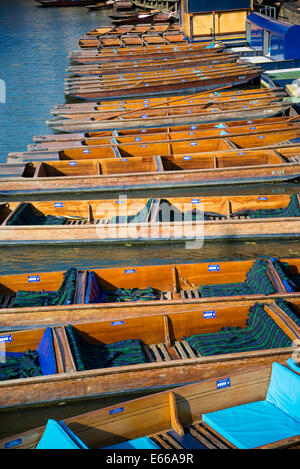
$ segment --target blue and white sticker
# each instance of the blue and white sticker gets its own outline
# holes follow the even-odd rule
[[[204,311],[203,314],[203,318],[206,319],[212,318],[216,318],[216,311]]]
[[[259,195],[258,200],[268,200],[268,197],[266,196],[260,196]]]
[[[146,114],[142,115],[142,118],[148,118],[148,115],[144,115]]]
[[[85,149],[84,148],[83,153],[90,153],[90,149]]]
[[[112,321],[111,324],[113,326],[123,325],[124,323],[124,321],[122,320],[118,320],[120,321]]]
[[[55,208],[59,208],[63,207],[63,202],[55,202],[54,205]]]
[[[0,336],[0,343],[3,343],[12,342],[12,336],[11,334],[7,334],[9,335]]]
[[[128,159],[126,158],[120,158],[120,161],[128,161]]]
[[[119,413],[124,411],[124,407],[120,407],[118,408],[109,410],[109,414],[112,415]]]
[[[193,204],[197,204],[200,203],[200,199],[191,199],[191,203]]]
[[[224,378],[226,379],[222,379],[217,381],[216,382],[217,389],[222,389],[228,387],[232,386],[231,385],[230,378]]]
[[[5,448],[7,449],[20,444],[22,443],[22,439],[20,437],[19,439],[13,440],[9,442],[5,443]]]
[[[184,160],[191,160],[191,156],[187,156],[189,155],[185,156],[184,155]]]
[[[124,272],[125,274],[136,273],[136,270],[134,269],[128,269],[124,270]]]
[[[220,265],[218,264],[212,264],[214,265],[209,265],[208,267],[208,271],[211,272],[221,271],[220,270]]]
[[[133,140],[137,141],[141,141],[141,137],[135,137],[135,139]]]
[[[29,283],[40,282],[40,276],[38,275],[28,275],[28,281]]]
[[[125,202],[124,200],[116,200],[115,203],[117,204],[121,204]]]
[[[189,145],[193,146],[197,146],[198,142],[194,141],[189,143],[191,144]]]
[[[190,129],[193,130],[197,129],[197,125],[192,125],[191,124]]]
[[[69,164],[69,166],[77,166],[77,161],[70,161]]]

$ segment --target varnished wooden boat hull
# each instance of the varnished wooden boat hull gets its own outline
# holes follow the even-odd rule
[[[265,400],[271,377],[272,367],[269,365],[264,367],[250,368],[246,371],[229,374],[219,374],[218,381],[230,378],[230,387],[219,388],[215,378],[167,391],[122,403],[73,417],[64,419],[65,423],[88,448],[102,448],[148,435],[152,437],[166,450],[183,449],[167,432],[174,431],[178,434],[190,434],[205,447],[212,449],[236,448],[202,421],[203,414],[256,401]],[[44,432],[46,424],[46,420],[43,426],[1,440],[0,448],[26,449],[35,448]],[[261,447],[266,449],[287,448],[300,448],[298,436],[274,442]]]
[[[247,72],[241,72],[240,76],[232,77],[232,76],[209,79],[198,80],[189,81],[188,79],[184,82],[178,82],[146,86],[142,86],[136,85],[135,87],[120,89],[100,91],[80,92],[66,90],[65,94],[70,97],[85,100],[105,99],[118,98],[133,96],[139,97],[151,94],[158,95],[172,93],[180,93],[184,90],[188,92],[194,93],[207,90],[221,88],[225,86],[238,86],[246,83],[260,76],[261,72],[257,71]]]
[[[154,189],[169,188],[171,183],[173,188],[201,187],[231,184],[244,184],[264,182],[286,181],[300,178],[300,163],[295,159],[295,161],[270,163],[260,165],[251,163],[247,166],[236,166],[205,169],[197,169],[173,171],[165,171],[137,172],[122,174],[82,175],[78,176],[42,177],[15,177],[5,176],[4,167],[1,182],[1,194],[25,194],[29,191],[34,194],[45,193],[52,194],[77,190],[88,192],[115,192],[126,189],[128,193],[137,189]],[[70,163],[66,162],[53,162],[52,165],[65,164],[65,170]],[[254,150],[245,150],[241,151],[245,155]],[[279,144],[275,150],[283,151]],[[113,162],[117,164],[119,160],[115,159]],[[25,169],[21,164],[20,171]],[[92,160],[97,164],[100,160]],[[219,156],[215,151],[215,157]],[[77,166],[82,162],[78,161]]]
[[[155,356],[145,363],[81,371],[77,371],[66,331],[63,326],[53,326],[51,332],[54,346],[57,369],[57,374],[0,381],[0,409],[20,405],[31,405],[90,396],[106,397],[120,394],[125,395],[131,392],[150,392],[198,381],[215,378],[222,375],[245,371],[262,366],[269,366],[275,361],[285,364],[295,351],[300,337],[300,330],[282,310],[272,302],[263,306],[266,312],[291,341],[291,345],[287,347],[205,356],[198,356],[188,347],[185,351],[181,348],[188,345],[181,338],[195,333],[202,334],[216,332],[226,325],[245,327],[248,310],[255,302],[247,301],[241,306],[237,303],[229,303],[225,306],[221,303],[215,307],[216,319],[208,320],[202,317],[202,309],[191,312],[171,313],[167,315],[150,315],[119,321],[117,325],[111,321],[77,324],[76,328],[83,337],[89,337],[92,342],[96,340],[102,343],[113,343],[119,340],[136,339],[141,340],[148,356],[151,349]],[[42,328],[9,333],[11,341],[6,343],[6,352],[26,351],[23,348],[35,350],[46,329]],[[1,334],[4,341],[8,334]],[[299,298],[295,304],[299,306]]]
[[[101,130],[113,130],[116,128],[120,130],[127,129],[148,128],[164,126],[173,126],[195,124],[203,124],[223,122],[238,121],[244,119],[260,119],[268,117],[273,117],[289,110],[291,106],[282,102],[271,104],[267,106],[253,108],[247,110],[243,109],[232,111],[225,111],[210,113],[196,114],[172,115],[168,117],[160,117],[131,118],[120,120],[113,119],[109,120],[97,120],[87,119],[80,123],[75,123],[71,120],[46,120],[46,125],[54,130],[62,132],[85,132]]]
[[[245,281],[246,275],[256,260],[252,259],[248,261],[223,261],[182,264],[171,264],[152,266],[131,266],[123,268],[110,268],[94,269],[95,276],[104,289],[108,284],[118,288],[146,288],[150,286],[165,293],[161,299],[150,301],[98,303],[81,304],[83,295],[86,293],[79,280],[86,272],[78,270],[77,274],[75,303],[70,305],[24,307],[13,307],[15,295],[18,290],[31,291],[56,291],[60,286],[63,280],[63,272],[34,272],[0,277],[0,332],[11,331],[51,325],[76,324],[90,322],[115,321],[140,317],[176,313],[194,312],[196,307],[198,311],[213,311],[218,307],[221,313],[229,304],[233,307],[237,303],[237,308],[244,307],[251,301],[262,301],[267,304],[273,302],[275,298],[284,298],[288,301],[299,302],[300,292],[287,292],[286,287],[279,281],[271,264],[268,262],[267,272],[276,293],[267,296],[263,294],[223,297],[201,297],[197,289],[202,285],[215,284]],[[280,259],[288,263],[290,272],[300,273],[300,259]]]

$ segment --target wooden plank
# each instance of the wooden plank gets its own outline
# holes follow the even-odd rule
[[[217,446],[214,444],[208,439],[201,434],[191,426],[189,429],[190,434],[195,438],[201,443],[209,449],[217,449]]]
[[[215,436],[200,424],[194,424],[194,428],[201,434],[218,447],[218,448],[223,449],[229,449],[228,446],[221,441]]]
[[[189,358],[183,348],[180,342],[181,341],[175,341],[175,345],[180,354],[182,358],[186,359]]]
[[[183,436],[184,434],[184,430],[178,418],[177,408],[175,395],[172,391],[168,393],[169,398],[170,414],[171,423],[172,427],[178,434]]]

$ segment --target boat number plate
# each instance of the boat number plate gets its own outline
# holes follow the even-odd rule
[[[227,379],[224,379],[216,381],[217,389],[221,389],[226,387],[230,387],[231,385],[230,378],[225,378]]]
[[[4,336],[0,336],[0,343],[12,342],[12,335],[10,334]]]
[[[124,407],[120,407],[118,408],[109,410],[109,414],[112,415],[119,413],[124,411]]]
[[[216,265],[209,265],[208,267],[208,271],[212,272],[219,271],[220,271],[220,265],[218,264],[214,264]]]
[[[206,311],[202,313],[204,314],[203,315],[204,319],[215,318],[216,318],[216,311]]]
[[[20,438],[6,443],[5,444],[5,448],[9,448],[20,444],[22,443],[22,439]]]
[[[136,273],[136,270],[134,269],[128,269],[124,270],[124,273],[127,274],[132,273]]]
[[[28,278],[28,282],[31,283],[36,282],[40,282],[40,276],[38,275],[29,275]]]
[[[112,321],[111,324],[112,326],[123,325],[124,323],[124,321],[122,320],[118,320],[120,321]]]
[[[54,205],[55,208],[59,208],[63,207],[63,202],[55,202]]]

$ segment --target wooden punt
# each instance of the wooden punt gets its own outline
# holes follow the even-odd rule
[[[52,326],[104,321],[115,321],[147,316],[200,311],[215,311],[217,306],[221,310],[229,304],[243,307],[250,302],[261,301],[267,304],[273,303],[276,298],[284,299],[289,302],[299,301],[300,295],[296,284],[295,292],[289,292],[275,269],[273,261],[267,260],[267,274],[272,283],[275,293],[267,295],[264,287],[254,293],[236,292],[229,296],[225,296],[220,292],[223,296],[208,297],[205,288],[207,286],[218,288],[223,284],[230,284],[238,282],[245,282],[246,276],[256,262],[255,258],[245,261],[207,261],[199,263],[146,266],[135,266],[86,270],[76,269],[76,281],[73,303],[57,305],[16,307],[16,295],[18,291],[57,291],[62,285],[65,272],[39,272],[11,275],[1,275],[0,280],[0,332],[30,329],[44,326]],[[154,299],[141,297],[141,301],[115,301],[112,296],[109,302],[100,302],[96,299],[86,300],[88,285],[87,280],[93,272],[100,287],[110,293],[120,289],[154,289],[161,293]],[[294,279],[300,276],[300,259],[286,259],[281,261],[288,264],[288,277]]]
[[[69,147],[65,145],[63,149],[55,152],[54,150],[45,151],[21,152],[18,159],[22,161],[43,161],[59,159],[64,160],[79,160],[111,158],[120,158],[152,156],[157,154],[161,157],[184,155],[188,160],[191,155],[206,152],[245,148],[249,149],[273,147],[280,144],[293,144],[300,136],[300,125],[295,122],[289,126],[276,127],[266,126],[262,129],[255,129],[251,131],[244,129],[239,133],[231,135],[218,129],[214,132],[208,131],[179,132],[163,134],[151,134],[140,136],[103,137],[99,139],[93,139],[79,147],[73,145]]]
[[[270,118],[267,121],[262,119],[262,123],[258,120],[246,125],[236,126],[231,127],[219,124],[218,126],[202,128],[199,126],[193,129],[189,126],[176,127],[172,128],[155,128],[148,132],[147,129],[136,129],[132,130],[100,132],[96,135],[92,137],[81,134],[76,138],[76,134],[71,134],[68,141],[68,135],[64,134],[65,139],[51,140],[51,136],[44,136],[41,142],[28,145],[28,153],[32,152],[60,150],[75,148],[85,148],[108,143],[113,146],[117,143],[133,143],[140,142],[140,144],[151,142],[158,142],[162,140],[169,141],[191,138],[195,140],[200,139],[222,138],[226,135],[230,138],[245,135],[263,135],[269,131],[278,132],[284,137],[284,132],[288,130],[295,130],[299,128],[300,123],[296,121],[288,121],[287,117],[282,120],[279,118]],[[26,155],[23,151],[21,158],[25,158]],[[33,160],[35,155],[32,155]]]
[[[93,63],[116,62],[130,58],[130,59],[140,61],[146,59],[145,60],[178,57],[187,57],[200,54],[198,52],[210,54],[213,52],[217,53],[223,51],[225,47],[219,43],[214,44],[214,47],[208,47],[211,43],[204,43],[196,44],[179,44],[175,45],[167,44],[158,45],[154,46],[144,45],[132,47],[109,47],[94,51],[90,50],[86,51],[83,50],[70,52],[69,58],[72,62],[79,63]]]
[[[133,392],[152,392],[167,388],[210,379],[263,366],[270,366],[274,361],[285,363],[296,351],[300,336],[300,330],[285,310],[275,302],[267,303],[257,303],[246,300],[242,306],[238,303],[216,304],[213,317],[207,319],[202,309],[197,307],[191,312],[159,314],[137,317],[125,320],[94,322],[71,325],[52,326],[46,329],[42,324],[39,328],[0,334],[0,339],[5,345],[5,353],[24,353],[29,350],[37,351],[42,340],[47,340],[47,344],[42,346],[40,357],[46,356],[49,362],[52,355],[55,367],[40,376],[0,380],[0,408],[8,408],[20,405],[34,405],[56,401],[93,396],[106,397],[129,394]],[[256,310],[255,314],[265,323],[281,337],[279,341],[268,340],[264,346],[258,338],[256,349],[254,339],[252,347],[238,346],[235,351],[226,352],[224,347],[220,347],[218,353],[210,353],[205,342],[203,354],[190,344],[190,337],[217,333],[225,327],[246,329],[250,310]],[[89,350],[97,360],[98,367],[92,368],[91,364],[87,365],[80,372],[75,345],[80,339],[89,344],[101,346],[117,343],[121,341],[138,341],[134,345],[138,356],[132,364],[126,364],[126,355],[122,365],[114,364],[113,358],[105,367],[105,360],[99,363],[99,350]],[[300,299],[289,302],[289,307],[299,313]],[[79,344],[79,354],[84,364],[87,357],[82,355]],[[127,342],[126,346],[130,354],[130,346]]]
[[[2,440],[1,449],[30,449],[39,448],[38,444],[44,432],[54,427],[68,435],[72,434],[71,440],[75,448],[92,449],[107,449],[105,457],[110,461],[114,460],[120,461],[124,454],[124,449],[130,449],[143,448],[151,451],[151,461],[168,461],[179,462],[187,461],[192,462],[194,456],[190,454],[174,453],[170,454],[170,450],[178,450],[182,451],[208,449],[238,449],[212,427],[203,421],[203,416],[208,413],[266,399],[272,371],[272,366],[249,370],[249,376],[244,372],[233,374],[229,377],[220,376],[218,380],[213,379],[163,392],[97,410],[62,420],[58,423],[51,419],[42,426]],[[295,436],[256,447],[258,449],[290,449],[299,448],[299,437]],[[52,444],[43,448],[56,449],[55,441],[52,437]],[[231,384],[220,387],[221,383],[226,383],[226,379]],[[158,450],[169,451],[169,454],[158,453]]]
[[[61,132],[82,132],[132,129],[164,127],[168,126],[171,127],[183,125],[197,125],[246,120],[253,120],[276,116],[284,113],[288,113],[291,108],[291,104],[282,100],[269,97],[261,100],[257,99],[255,104],[246,103],[245,101],[238,103],[223,103],[195,105],[174,105],[172,109],[168,107],[148,107],[141,109],[125,111],[108,111],[99,115],[84,119],[68,119],[64,118],[60,119],[46,120],[46,125],[55,130]]]
[[[138,189],[160,189],[168,187],[179,188],[212,186],[222,184],[244,184],[264,182],[286,181],[299,178],[300,171],[298,146],[282,146],[278,145],[272,148],[251,150],[247,149],[227,150],[219,150],[194,154],[170,156],[118,157],[88,160],[40,161],[9,166],[5,164],[0,167],[1,183],[1,195],[25,194],[29,191],[35,194],[56,194],[60,192],[68,193],[77,190],[87,192],[114,192],[125,190],[129,192]],[[68,153],[69,157],[77,149],[70,149]],[[114,148],[106,147],[105,152],[109,153]],[[95,149],[90,147],[90,153]],[[219,140],[218,146],[222,144]]]
[[[189,197],[156,199],[128,198],[77,201],[73,200],[55,201],[8,202],[1,205],[0,245],[16,244],[67,243],[83,242],[106,243],[142,242],[146,243],[167,242],[190,242],[201,243],[213,240],[230,239],[295,238],[300,236],[299,195],[261,195],[224,197],[226,196],[193,198]],[[263,210],[263,215],[252,217],[250,211]],[[272,215],[274,209],[282,209],[282,215]],[[296,205],[293,210],[288,207]],[[49,216],[53,217],[49,222]]]
[[[203,415],[209,413],[241,405],[265,400],[268,390],[272,374],[273,364],[266,365],[226,374],[221,369],[218,377],[164,391],[140,398],[127,401],[104,408],[64,419],[63,423],[90,449],[111,448],[107,450],[108,455],[114,455],[126,454],[119,445],[140,438],[148,437],[148,441],[154,443],[157,449],[148,449],[153,456],[153,460],[157,461],[156,454],[163,460],[183,461],[175,451],[170,455],[170,450],[179,450],[183,451],[205,449],[238,449],[209,425],[203,421]],[[46,420],[44,425],[30,430],[1,440],[0,445],[1,449],[32,449],[36,448],[46,428]],[[256,447],[260,449],[285,449],[300,448],[299,435]],[[168,459],[164,459],[164,454],[159,453],[159,449],[167,453]]]
[[[105,100],[116,97],[123,97],[134,96],[139,97],[154,94],[158,95],[162,94],[181,93],[184,89],[187,92],[203,91],[211,89],[217,89],[226,86],[238,86],[246,83],[260,76],[262,70],[256,66],[245,64],[236,64],[232,67],[227,65],[225,74],[224,69],[199,74],[192,72],[188,72],[189,69],[184,69],[184,71],[177,74],[172,72],[167,76],[150,76],[139,79],[139,77],[127,79],[114,75],[117,79],[107,75],[101,78],[101,83],[90,88],[87,86],[73,86],[65,89],[65,95],[74,98],[86,100],[105,99]],[[214,67],[218,68],[218,64]]]
[[[151,61],[144,61],[139,65],[135,63],[135,61],[118,62],[114,68],[111,64],[105,66],[103,65],[92,68],[88,68],[84,66],[77,66],[70,67],[67,71],[71,72],[68,79],[66,77],[66,82],[73,80],[74,77],[81,77],[82,82],[87,76],[93,77],[96,76],[111,74],[129,73],[137,69],[141,72],[152,71],[157,71],[170,69],[170,67],[179,68],[187,68],[192,66],[218,64],[224,64],[233,62],[237,60],[238,56],[233,53],[220,53],[217,55],[215,54],[211,55],[205,54],[184,59],[166,59]]]
[[[98,111],[111,111],[140,110],[145,107],[164,106],[171,106],[175,104],[194,104],[198,102],[213,102],[217,104],[220,102],[234,101],[238,101],[263,97],[274,97],[274,99],[283,95],[284,91],[282,88],[264,89],[247,89],[237,90],[233,89],[227,90],[225,89],[217,91],[212,91],[194,94],[181,95],[174,97],[172,96],[151,97],[144,99],[137,99],[131,98],[126,100],[108,101],[103,101],[59,104],[55,106],[51,113],[58,116],[62,115],[66,117],[70,114],[77,114]]]

